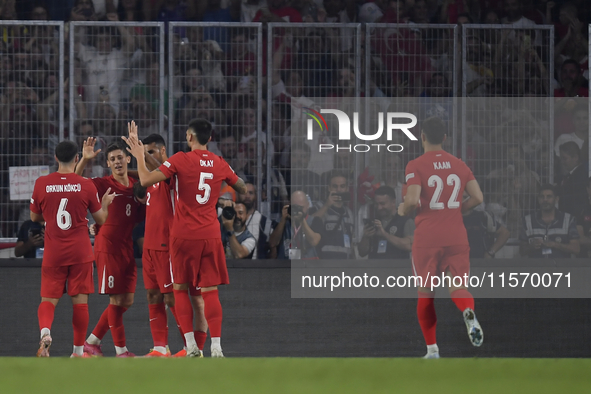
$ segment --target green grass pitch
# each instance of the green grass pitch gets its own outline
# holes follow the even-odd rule
[[[171,393],[179,392],[262,393],[451,393],[505,394],[512,393],[587,393],[591,385],[591,359],[451,359],[429,360],[405,358],[262,358],[190,359],[73,359],[56,357],[48,359],[24,358],[0,358],[0,393],[13,393]]]

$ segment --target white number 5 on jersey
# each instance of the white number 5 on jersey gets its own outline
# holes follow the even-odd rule
[[[430,209],[435,210],[440,210],[445,208],[444,203],[439,201],[443,190],[444,185],[443,181],[440,177],[436,175],[432,175],[428,180],[428,186],[436,188],[429,205]],[[457,199],[461,185],[460,178],[455,174],[450,174],[447,178],[447,182],[446,182],[448,186],[454,186],[452,193],[448,201],[447,205],[449,209],[456,209],[460,207],[460,203]]]
[[[213,179],[214,177],[212,173],[208,173],[202,172],[200,174],[200,178],[198,188],[200,191],[204,191],[203,195],[196,194],[196,199],[199,204],[203,204],[207,203],[210,197],[211,191],[211,187],[204,181]]]

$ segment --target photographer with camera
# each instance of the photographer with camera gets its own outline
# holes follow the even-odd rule
[[[328,190],[329,194],[327,200],[313,216],[321,218],[324,226],[324,234],[320,248],[320,257],[324,259],[347,259],[351,257],[353,250],[351,246],[353,237],[353,215],[351,210],[345,204],[351,200],[348,180],[346,175],[339,171],[333,171],[330,175]]]
[[[382,186],[375,191],[374,196],[374,201],[375,211],[377,218],[365,218],[363,235],[358,246],[359,255],[363,257],[367,256],[371,259],[391,259],[395,258],[404,259],[408,259],[412,248],[415,227],[414,220],[408,216],[402,217],[398,215],[395,193],[394,189],[389,186]]]
[[[246,221],[247,211],[246,206],[242,203],[238,203],[232,204],[231,201],[227,200],[231,204],[228,204],[223,208],[220,216],[222,237],[222,241],[227,259],[252,259],[253,253],[256,245],[256,241],[254,237],[246,228]]]
[[[27,219],[21,226],[17,235],[17,241],[14,252],[16,257],[33,258],[43,258],[44,236],[45,231],[41,224]]]
[[[295,191],[291,197],[291,205],[285,205],[282,210],[281,220],[270,235],[269,242],[270,248],[278,248],[277,259],[318,259],[318,254],[315,247],[320,243],[322,238],[323,226],[321,219],[314,216],[308,216],[309,206],[309,202],[305,193],[301,191]]]

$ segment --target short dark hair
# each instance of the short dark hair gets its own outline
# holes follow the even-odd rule
[[[564,143],[559,146],[559,151],[565,153],[570,156],[576,156],[580,158],[581,157],[580,152],[581,154],[580,149],[577,143],[573,141],[569,141]]]
[[[544,191],[549,190],[553,192],[554,196],[557,196],[557,192],[556,187],[552,184],[548,183],[543,185],[542,185],[539,192],[540,192],[540,194]]]
[[[578,70],[579,74],[581,74],[581,67],[579,63],[573,59],[569,59],[566,59],[562,64],[560,68],[561,71],[566,65],[571,64]]]
[[[166,144],[164,138],[159,134],[154,133],[144,138],[142,141],[144,145],[148,145],[154,143],[158,146],[166,146]]]
[[[444,121],[437,117],[430,117],[423,121],[421,125],[421,131],[425,134],[427,141],[431,144],[437,145],[442,143],[446,134],[447,127]]]
[[[69,163],[73,161],[79,150],[78,145],[73,141],[67,140],[61,142],[56,146],[55,151],[55,155],[57,159],[60,163]]]
[[[384,196],[384,195],[389,197],[393,200],[396,200],[396,195],[395,191],[392,187],[388,186],[382,186],[375,190],[374,195],[375,196]]]
[[[190,121],[188,127],[191,132],[196,135],[198,142],[202,145],[206,145],[211,137],[212,133],[212,127],[211,123],[207,120],[202,118],[198,118]]]
[[[130,155],[123,143],[119,142],[114,142],[110,144],[109,144],[105,153],[107,156],[108,158],[108,154],[113,151],[117,150],[121,150],[123,151],[125,155],[129,156]]]

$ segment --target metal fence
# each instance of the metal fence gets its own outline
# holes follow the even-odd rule
[[[166,135],[164,120],[169,110],[168,106],[165,76],[165,46],[164,23],[160,22],[138,23],[134,22],[71,22],[69,26],[68,91],[67,99],[68,107],[68,138],[76,141],[80,147],[86,138],[92,136],[97,138],[97,149],[102,149],[101,153],[87,165],[84,173],[88,176],[103,176],[109,173],[105,154],[107,146],[111,143],[121,141],[120,137],[127,134],[127,121],[136,120],[141,137],[154,133]]]
[[[509,227],[515,238],[522,213],[536,207],[535,192],[541,183],[557,180],[563,170],[555,157],[555,128],[572,113],[550,99],[561,77],[556,73],[552,26],[537,26],[533,29],[509,28],[505,25],[445,25],[379,24],[248,24],[171,22],[166,33],[164,23],[73,22],[65,26],[60,22],[1,21],[3,31],[0,76],[3,88],[0,127],[2,134],[0,235],[11,238],[28,214],[25,200],[10,200],[9,167],[52,164],[53,147],[62,139],[72,139],[80,143],[85,136],[96,136],[104,146],[127,132],[126,122],[135,118],[143,135],[153,132],[166,136],[170,154],[184,148],[184,132],[188,119],[204,115],[216,125],[211,150],[225,157],[239,174],[256,185],[258,209],[267,216],[278,220],[282,206],[288,199],[295,164],[289,126],[292,116],[301,117],[301,107],[314,104],[313,97],[419,98],[419,114],[447,117],[452,138],[447,148],[468,163],[484,187],[488,208]],[[354,195],[366,170],[376,184],[398,183],[397,177],[408,161],[421,152],[409,152],[392,161],[368,155],[347,166]],[[317,175],[315,184],[308,183],[312,200],[323,201],[326,191],[326,172],[346,165],[337,153],[328,160],[316,158],[313,152],[298,146],[296,162]],[[106,174],[104,157],[88,168],[88,175]],[[500,114],[507,117],[500,127],[490,130],[491,119]],[[524,131],[519,136],[511,131],[517,128]]]
[[[175,151],[184,150],[186,126],[192,118],[203,117],[212,122],[214,129],[209,149],[226,159],[239,176],[257,187],[257,208],[263,212],[270,198],[269,193],[265,193],[265,173],[264,166],[265,148],[270,156],[273,150],[265,131],[264,103],[262,93],[262,74],[263,68],[262,27],[261,23],[210,23],[170,22],[168,44],[169,91],[174,93],[169,96],[168,138]],[[234,191],[227,186],[222,192],[234,196]]]
[[[60,22],[0,21],[1,34],[0,41],[0,82],[2,86],[0,114],[0,181],[0,236],[14,237],[21,223],[29,218],[29,209],[26,185],[11,184],[10,169],[15,173],[15,167],[36,167],[37,174],[40,166],[46,171],[54,167],[53,152],[52,147],[64,138],[64,103],[63,99],[64,85],[64,24]],[[30,174],[22,174],[21,178]]]

